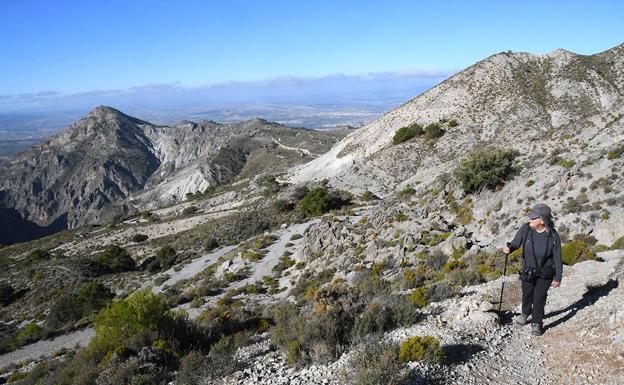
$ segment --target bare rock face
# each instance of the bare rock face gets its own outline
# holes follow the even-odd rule
[[[141,188],[161,163],[152,150],[152,144],[142,131],[151,124],[127,116],[116,110],[106,107],[98,107],[81,120],[51,139],[24,152],[11,159],[0,171],[0,188],[3,206],[17,210],[25,219],[43,226],[48,225],[65,215],[67,226],[72,227],[101,219],[100,213],[114,202],[118,201]]]
[[[215,185],[304,162],[325,151],[345,134],[291,128],[259,119],[224,125],[209,121],[198,123],[184,121],[172,127],[155,125],[126,115],[112,108],[100,106],[64,131],[44,142],[0,164],[0,210],[3,218],[0,222],[0,244],[29,240],[60,230],[88,224],[102,224],[128,212],[155,208],[185,199],[186,193],[194,193]]]

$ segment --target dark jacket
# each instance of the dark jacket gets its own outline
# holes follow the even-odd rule
[[[554,280],[560,282],[562,278],[562,272],[563,266],[561,256],[561,241],[559,235],[556,230],[551,229],[546,252],[546,259],[543,263],[542,270],[543,275],[554,272]],[[524,267],[538,268],[535,264],[536,259],[533,255],[533,249],[530,242],[532,231],[535,236],[535,230],[529,227],[529,223],[524,223],[517,232],[514,238],[509,244],[511,251],[523,247],[524,251]],[[537,258],[537,264],[542,263],[541,258]],[[538,255],[540,253],[536,251]]]

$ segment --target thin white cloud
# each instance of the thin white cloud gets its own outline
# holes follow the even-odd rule
[[[208,107],[220,107],[250,103],[296,103],[300,104],[324,102],[340,102],[410,98],[451,76],[455,71],[415,69],[409,70],[348,74],[341,73],[318,77],[283,76],[255,81],[233,81],[194,87],[185,87],[177,83],[149,84],[122,89],[100,90],[69,94],[52,90],[11,95],[0,95],[0,112],[4,111],[53,110],[57,109],[70,110],[86,110],[102,104],[116,106],[120,108],[150,108],[201,105]]]

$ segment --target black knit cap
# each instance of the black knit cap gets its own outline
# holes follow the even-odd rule
[[[539,217],[548,218],[546,217],[551,217],[551,210],[549,206],[543,203],[538,203],[533,206],[533,207],[528,214],[529,219],[535,219]]]

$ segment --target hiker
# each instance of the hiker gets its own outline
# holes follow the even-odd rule
[[[513,240],[503,248],[503,252],[507,254],[523,246],[523,268],[521,272],[522,286],[522,313],[515,322],[520,325],[525,325],[529,316],[531,316],[532,329],[531,333],[538,336],[542,334],[542,323],[544,315],[544,309],[547,297],[547,292],[550,286],[557,288],[561,285],[562,274],[561,243],[559,235],[555,229],[550,207],[542,203],[537,203],[528,214],[530,222],[523,224],[517,232]]]

